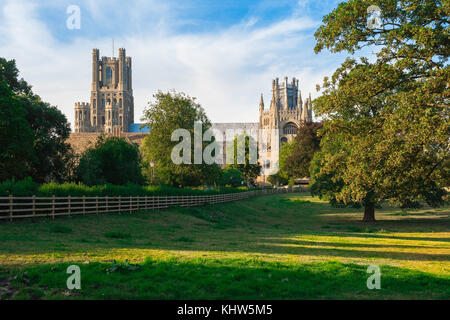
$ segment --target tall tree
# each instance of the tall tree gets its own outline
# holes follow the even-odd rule
[[[28,154],[28,159],[26,165],[18,163],[17,167],[21,170],[6,171],[2,178],[16,178],[30,176],[37,182],[55,181],[60,182],[67,180],[71,169],[70,165],[73,161],[73,152],[70,146],[66,141],[70,134],[70,126],[64,114],[56,108],[42,101],[40,97],[32,92],[31,87],[25,80],[19,78],[19,73],[14,60],[7,60],[0,57],[0,83],[9,89],[2,88],[0,95],[4,102],[17,118],[8,118],[5,108],[1,115],[1,121],[8,124],[13,119],[17,119],[24,115],[26,124],[22,121],[19,127],[23,132],[22,137],[12,134],[9,139],[9,144],[17,147],[8,150],[6,157],[12,159],[18,157],[18,154]],[[24,136],[31,132],[32,143],[28,143]]]
[[[20,104],[19,100],[4,81],[0,81],[0,144],[1,148],[0,153],[0,181],[13,178],[20,179],[24,178],[35,160],[33,149],[33,135],[26,119],[26,113]]]
[[[194,143],[190,144],[189,150],[191,163],[183,163],[177,164],[172,161],[172,152],[174,148],[180,142],[171,140],[173,132],[178,129],[184,129],[188,131],[190,142],[194,140],[194,122],[202,122],[201,141],[206,130],[210,128],[211,124],[202,107],[192,98],[183,93],[171,92],[163,93],[161,91],[154,95],[155,99],[144,112],[143,120],[150,129],[150,133],[146,136],[141,147],[145,166],[144,173],[148,180],[152,180],[150,176],[154,174],[154,182],[178,187],[181,186],[197,186],[205,184],[213,184],[220,176],[220,167],[216,164],[208,164],[204,162],[197,164],[194,163]],[[207,143],[201,142],[201,151]],[[154,164],[154,168],[149,167],[151,162]]]
[[[448,64],[449,46],[449,1],[394,0],[349,0],[342,3],[323,19],[323,24],[316,33],[317,44],[314,51],[319,52],[325,48],[333,52],[347,51],[351,54],[359,53],[362,48],[371,47],[378,52],[375,57],[357,59],[350,57],[336,70],[331,79],[325,78],[323,84],[323,95],[314,101],[315,112],[326,120],[323,132],[322,151],[317,154],[320,164],[313,177],[313,181],[323,181],[324,177],[332,177],[332,183],[324,183],[314,186],[319,195],[331,192],[336,201],[345,203],[358,202],[365,206],[363,221],[375,221],[374,207],[378,203],[387,200],[394,204],[408,206],[423,200],[432,205],[442,204],[442,197],[450,179],[449,172],[450,115],[448,102],[450,70]],[[381,10],[382,17],[378,24],[367,23],[371,11],[368,7],[375,5]],[[339,150],[335,150],[334,146],[340,146]]]

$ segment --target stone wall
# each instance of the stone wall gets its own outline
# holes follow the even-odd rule
[[[69,137],[68,141],[72,146],[74,150],[78,154],[83,153],[89,146],[93,146],[98,138],[103,133],[71,133],[70,137]],[[127,141],[139,144],[140,145],[147,134],[148,133],[122,133],[119,135],[127,140]],[[104,135],[107,136],[109,135]]]

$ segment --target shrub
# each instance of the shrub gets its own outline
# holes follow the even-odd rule
[[[134,184],[118,185],[106,184],[102,185],[88,186],[81,183],[67,183],[59,184],[54,182],[40,185],[28,178],[20,181],[9,180],[0,183],[0,196],[6,196],[10,195],[19,196],[32,196],[32,195],[49,197],[53,195],[61,197],[68,196],[80,197],[81,196],[163,196],[190,195],[210,195],[228,193],[244,192],[249,190],[247,187],[242,187],[231,188],[224,187],[216,189],[210,189],[206,190],[189,188],[178,188],[167,186],[143,186]],[[251,190],[257,190],[260,188],[253,188]]]

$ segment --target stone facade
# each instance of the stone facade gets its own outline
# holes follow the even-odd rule
[[[120,47],[119,52],[119,57],[104,57],[99,58],[99,49],[93,49],[92,56],[92,74],[91,97],[90,103],[75,103],[75,123],[74,125],[75,133],[89,132],[94,133],[102,133],[127,132],[130,124],[134,122],[134,105],[132,85],[132,76],[131,57],[126,57],[126,50]]]
[[[262,94],[259,106],[259,124],[261,129],[279,129],[280,145],[291,140],[296,136],[298,128],[305,122],[312,122],[312,109],[311,96],[308,97],[304,103],[299,88],[299,80],[294,78],[293,78],[291,83],[287,83],[289,78],[285,77],[283,82],[279,84],[279,79],[277,78],[272,81],[272,96],[269,110],[265,110],[264,102]]]
[[[119,57],[99,57],[99,49],[93,49],[92,56],[92,75],[91,98],[90,103],[75,103],[75,132],[70,139],[77,152],[85,151],[90,142],[94,142],[99,134],[107,134],[124,137],[129,140],[140,144],[147,133],[131,134],[134,123],[134,106],[132,86],[132,79],[131,58],[126,56],[125,49],[121,48],[119,52]],[[227,139],[231,141],[234,136],[227,137],[227,130],[244,132],[255,137],[255,131],[259,142],[259,163],[263,166],[266,176],[273,169],[277,170],[279,151],[281,145],[294,139],[300,126],[304,123],[313,122],[311,94],[304,102],[299,87],[299,80],[293,78],[290,83],[286,76],[281,83],[278,78],[272,80],[272,95],[269,109],[265,109],[262,93],[259,105],[259,117],[258,122],[246,123],[213,123],[211,128],[215,130],[216,140],[223,141],[222,158],[222,164],[225,165]],[[271,132],[271,136],[262,137],[262,132]]]

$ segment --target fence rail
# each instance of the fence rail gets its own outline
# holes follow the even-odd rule
[[[39,217],[50,217],[93,214],[110,213],[114,212],[123,213],[129,213],[142,210],[156,210],[165,209],[173,206],[184,207],[201,206],[201,205],[222,203],[245,199],[253,196],[271,194],[293,192],[293,189],[280,188],[276,189],[255,190],[243,192],[212,195],[159,196],[132,196],[126,197],[122,196],[112,197],[107,196],[101,197],[73,197],[69,196],[65,197],[38,197],[34,196],[30,197],[17,197],[13,196],[5,197],[0,197],[0,220],[9,220]]]

